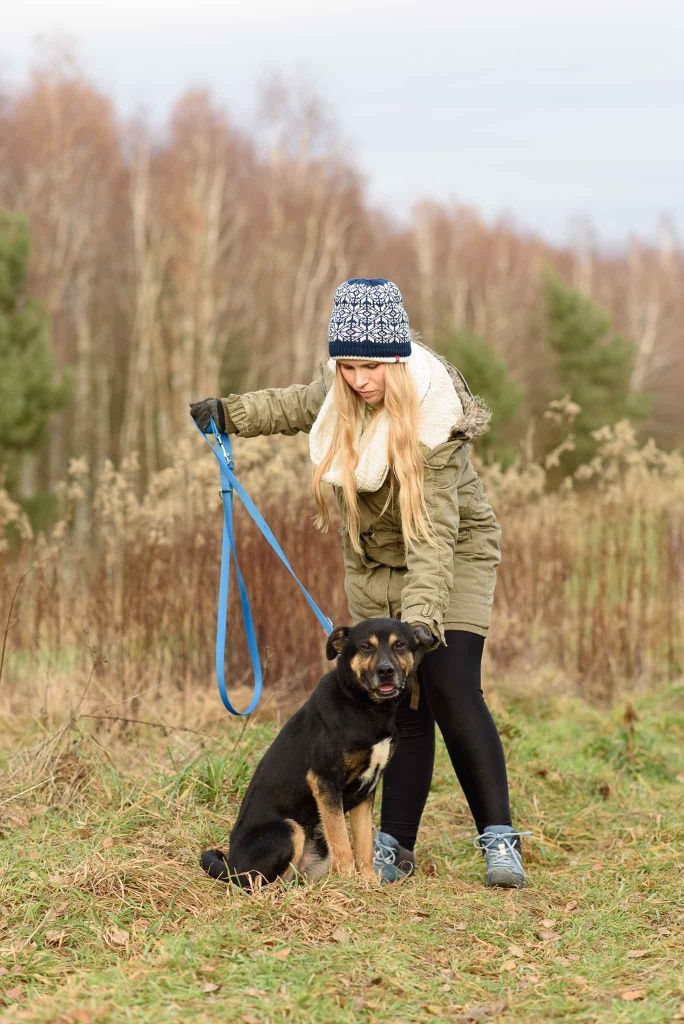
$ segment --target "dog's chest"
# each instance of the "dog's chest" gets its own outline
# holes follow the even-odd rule
[[[375,788],[388,762],[391,752],[391,738],[389,736],[374,744],[369,750],[355,752],[344,756],[349,772],[346,784],[353,784],[360,789],[367,789],[371,791]]]

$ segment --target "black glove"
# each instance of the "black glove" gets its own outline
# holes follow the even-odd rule
[[[413,630],[421,646],[427,650],[429,648],[433,645],[436,639],[427,625],[422,622],[415,622],[409,624]]]
[[[226,427],[223,407],[223,403],[217,398],[209,398],[196,402],[190,403],[190,411],[191,415],[201,430],[206,434],[209,429],[210,417],[212,417],[221,433],[226,433]]]

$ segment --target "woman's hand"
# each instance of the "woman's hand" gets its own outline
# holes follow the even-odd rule
[[[210,418],[214,419],[220,432],[225,433],[226,427],[223,404],[218,398],[208,398],[190,404],[190,411],[191,415],[201,430],[206,434],[209,428]]]
[[[428,648],[432,647],[435,642],[436,638],[426,624],[421,622],[408,623],[414,632],[421,646],[427,650]]]

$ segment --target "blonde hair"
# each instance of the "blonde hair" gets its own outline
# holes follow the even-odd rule
[[[388,457],[390,478],[390,494],[387,502],[394,499],[395,483],[399,488],[399,504],[403,537],[407,547],[414,547],[420,539],[435,547],[434,527],[425,503],[424,490],[425,467],[417,436],[419,405],[416,387],[405,363],[386,363],[384,376],[385,384],[384,403],[389,419]],[[330,519],[323,491],[323,477],[331,465],[336,453],[341,453],[342,486],[347,512],[346,526],[353,549],[361,555],[359,507],[354,472],[358,462],[358,453],[355,443],[357,424],[363,413],[363,401],[348,384],[337,365],[333,397],[337,418],[330,447],[314,472],[313,481],[314,500],[318,510],[314,525],[323,532],[328,531]]]

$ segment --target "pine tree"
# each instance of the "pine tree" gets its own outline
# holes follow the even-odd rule
[[[464,328],[442,337],[437,343],[438,350],[455,366],[461,371],[473,393],[483,398],[491,408],[492,416],[488,431],[475,442],[478,455],[486,461],[499,461],[505,465],[512,461],[514,450],[510,436],[510,424],[520,405],[522,395],[518,386],[511,378],[506,364],[484,338]]]
[[[28,228],[23,218],[0,211],[0,471],[5,477],[5,485],[10,492],[15,491],[21,458],[41,443],[51,413],[65,404],[68,398],[70,381],[67,375],[56,381],[50,344],[48,317],[38,304],[27,295],[26,284],[30,245]]]
[[[556,392],[554,398],[567,395],[582,408],[572,427],[575,440],[575,451],[564,454],[562,465],[566,473],[592,457],[596,443],[590,433],[605,424],[612,424],[622,419],[639,419],[647,413],[647,395],[630,391],[630,379],[635,353],[634,345],[627,339],[611,331],[610,317],[578,290],[568,287],[553,272],[547,271],[543,283],[545,337],[554,355]],[[558,438],[549,438],[552,447]]]

